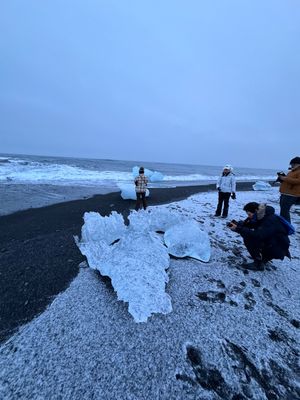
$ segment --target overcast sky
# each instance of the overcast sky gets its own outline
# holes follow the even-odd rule
[[[196,0],[192,1],[158,0],[80,0],[2,0],[0,7],[0,152],[83,157],[221,165],[228,162],[237,166],[284,168],[292,157],[300,155],[300,0]]]

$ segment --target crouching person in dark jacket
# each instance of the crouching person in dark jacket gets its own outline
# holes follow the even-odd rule
[[[252,202],[245,205],[244,208],[248,216],[247,220],[238,222],[234,221],[228,224],[229,228],[242,236],[245,245],[247,249],[254,261],[250,263],[244,264],[242,266],[247,269],[254,270],[264,270],[265,263],[273,259],[279,259],[283,260],[285,256],[290,257],[289,248],[290,242],[288,237],[288,233],[286,228],[280,219],[275,213],[274,208],[265,204],[259,204],[255,202]]]

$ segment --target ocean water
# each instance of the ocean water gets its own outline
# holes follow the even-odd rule
[[[164,181],[152,183],[152,186],[161,187],[205,184],[215,182],[222,170],[222,166],[189,165],[185,164],[171,164],[152,162],[124,161],[114,160],[72,158],[19,155],[10,155],[0,154],[0,184],[5,184],[10,183],[31,185],[40,184],[66,186],[98,186],[106,189],[114,188],[120,183],[129,183],[133,181],[132,168],[137,165],[142,165],[146,168],[161,172],[164,176]],[[237,167],[233,169],[238,181],[274,180],[276,176],[276,171],[268,169],[241,168]]]
[[[163,181],[150,183],[148,187],[169,187],[215,183],[222,170],[222,166],[187,165],[181,164],[167,164],[163,163],[130,161],[72,158],[0,154],[0,215],[9,214],[21,210],[49,205],[66,201],[85,198],[93,195],[119,191],[118,185],[126,183],[133,183],[132,167],[142,165],[151,170],[161,172],[164,176]],[[245,168],[234,168],[237,180],[241,181],[274,180],[276,175],[276,170]]]

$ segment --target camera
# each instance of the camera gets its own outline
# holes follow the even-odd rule
[[[280,182],[278,183],[282,182],[280,178],[284,176],[286,176],[286,174],[282,171],[278,172],[277,173],[277,179],[272,183],[274,184]]]
[[[233,227],[231,226],[236,225],[239,223],[235,220],[233,220],[231,221],[226,224],[228,228],[229,227]]]

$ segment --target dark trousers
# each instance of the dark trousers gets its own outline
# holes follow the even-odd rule
[[[231,193],[228,193],[218,192],[218,203],[215,215],[218,216],[220,216],[221,215],[222,207],[223,205],[223,211],[222,216],[226,218],[228,214],[229,202],[230,197]]]
[[[138,211],[140,208],[142,202],[143,206],[143,207],[145,211],[147,206],[146,201],[146,197],[145,199],[146,193],[144,192],[136,192],[137,199],[136,202],[135,210]]]
[[[243,239],[246,247],[250,255],[254,260],[258,260],[269,261],[273,259],[284,259],[285,256],[289,256],[288,247],[289,249],[289,241],[284,245],[276,245],[278,246],[266,244],[258,238],[248,237]]]
[[[284,217],[287,221],[291,222],[290,217],[290,209],[292,205],[296,204],[300,204],[300,197],[291,196],[283,194],[281,194],[280,201],[280,216]]]

